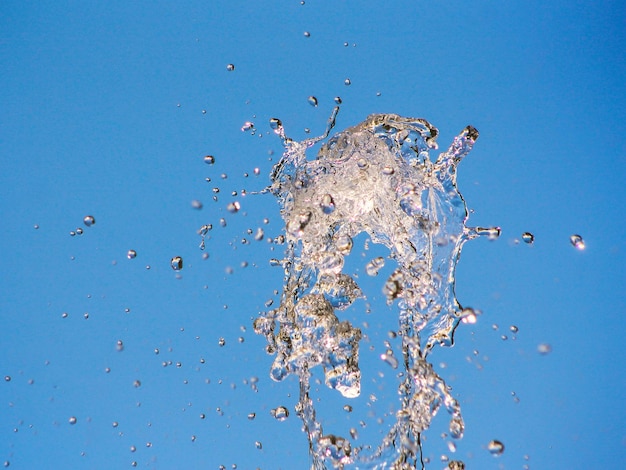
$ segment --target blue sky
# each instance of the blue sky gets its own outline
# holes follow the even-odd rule
[[[336,123],[339,130],[361,122],[368,115],[379,111],[426,118],[439,128],[441,148],[469,123],[481,132],[475,148],[459,167],[458,186],[472,212],[468,225],[499,225],[503,231],[499,241],[477,240],[466,244],[457,271],[457,298],[483,312],[477,324],[459,329],[453,349],[436,351],[431,358],[461,404],[468,430],[452,455],[440,437],[446,419],[436,419],[424,448],[434,468],[444,468],[440,454],[463,459],[470,468],[611,468],[626,458],[625,412],[620,400],[626,383],[620,333],[626,325],[623,267],[626,261],[623,218],[626,118],[625,10],[621,2],[377,2],[292,0],[271,2],[214,1],[206,2],[3,2],[0,8],[0,206],[4,268],[0,275],[0,377],[11,377],[0,382],[0,460],[15,468],[127,468],[134,462],[141,468],[309,468],[307,444],[295,412],[283,423],[271,418],[270,409],[297,403],[297,381],[271,382],[264,340],[253,333],[251,321],[282,283],[282,273],[267,262],[282,255],[282,247],[255,241],[245,230],[261,227],[273,238],[283,230],[278,207],[269,195],[250,194],[264,188],[282,147],[267,123],[278,116],[293,139],[321,133],[338,95],[344,100]],[[505,453],[496,460],[485,449],[491,439],[504,441]],[[197,228],[213,223],[203,260]],[[587,248],[579,252],[568,243],[573,232],[582,234]],[[169,267],[172,256],[183,256],[185,268],[178,275]],[[518,242],[526,230],[536,235],[533,246]],[[344,402],[322,389],[328,407]],[[243,210],[231,215],[225,206],[236,199]],[[255,122],[256,133],[240,131],[246,121]],[[551,344],[551,354],[538,354],[538,344]],[[81,221],[90,213],[97,221],[89,228]],[[207,153],[216,156],[214,166],[202,162]],[[318,97],[317,108],[306,102],[309,95]],[[125,257],[129,248],[138,251],[135,260]],[[204,203],[200,211],[191,206],[193,199]],[[371,314],[370,324],[388,321]],[[509,326],[520,328],[514,340]],[[71,237],[78,226],[85,233]]]

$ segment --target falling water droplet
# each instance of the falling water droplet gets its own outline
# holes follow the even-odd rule
[[[494,440],[490,441],[487,447],[490,453],[494,456],[500,456],[504,451],[504,444],[501,442],[497,440]]]
[[[229,71],[234,71],[235,69],[235,68],[234,64],[230,63],[231,64],[227,64],[226,69]]]
[[[347,77],[344,81],[344,84],[347,86],[351,85],[351,80],[348,78]]]
[[[369,262],[366,266],[366,273],[370,276],[376,276],[381,268],[385,266],[385,261],[383,257],[377,257]]]
[[[537,351],[542,355],[546,355],[550,353],[551,353],[552,349],[551,345],[547,343],[542,343],[537,346]]]
[[[530,244],[532,244],[534,241],[534,236],[532,233],[528,232],[524,232],[522,235],[522,239],[525,243]]]
[[[135,250],[131,249],[127,251],[127,257],[128,259],[132,259],[136,258],[137,254],[137,252]]]
[[[88,215],[84,217],[83,221],[85,225],[85,226],[89,227],[95,224],[95,219],[93,216],[89,215]]]
[[[585,248],[585,243],[582,237],[583,236],[581,236],[577,234],[572,234],[574,235],[570,236],[570,241],[573,246],[579,250],[584,250]]]
[[[342,100],[341,97],[337,96],[334,98],[334,102],[338,105],[341,105],[342,104]]]
[[[241,128],[241,131],[246,132],[253,130],[255,126],[253,122],[247,120]]]
[[[69,421],[68,419],[69,424],[73,425],[77,423],[77,418],[73,416],[69,418]]]
[[[272,413],[276,420],[280,421],[284,421],[288,418],[289,414],[289,412],[287,408],[283,406],[278,406]]]
[[[317,107],[318,105],[318,101],[316,97],[314,96],[309,96],[307,100],[310,105],[314,107]]]
[[[171,259],[171,266],[175,271],[179,271],[182,270],[183,266],[183,261],[182,257],[178,256],[176,256]]]
[[[215,163],[215,159],[214,156],[210,155],[208,155],[204,157],[204,162],[209,165],[211,165]]]
[[[311,32],[305,31],[304,34],[305,37],[309,38],[311,36],[310,33]]]

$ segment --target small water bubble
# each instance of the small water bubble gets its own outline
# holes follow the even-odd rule
[[[348,86],[351,85],[351,80],[348,78],[347,77],[344,81],[344,85]]]
[[[504,444],[501,442],[497,440],[494,440],[490,441],[487,447],[488,451],[494,456],[500,456],[504,451]]]
[[[352,412],[353,411],[353,407],[351,405],[347,405],[347,404],[343,406],[344,411],[348,412]]]
[[[574,235],[570,236],[570,241],[573,246],[579,250],[584,250],[585,248],[585,243],[582,237],[583,236],[581,236],[577,234],[572,234]]]
[[[218,341],[218,346],[222,347],[225,346],[226,342],[224,338],[222,337],[220,337]]]
[[[337,96],[334,98],[334,102],[338,105],[341,105],[342,104],[342,100],[341,97]]]
[[[310,33],[311,32],[306,31],[303,33],[305,37],[309,38],[311,36]]]
[[[257,241],[261,241],[264,237],[264,233],[263,229],[259,227],[260,228],[257,228],[254,238]]]
[[[10,382],[11,380],[11,376],[7,375],[4,378],[4,379],[6,382]]]
[[[252,412],[248,414],[247,417],[250,420],[254,420],[256,416],[256,413]]]
[[[208,155],[204,157],[204,162],[207,164],[211,165],[215,163],[215,159],[214,156],[210,155]]]
[[[534,236],[532,233],[528,232],[524,232],[522,235],[522,239],[525,243],[530,244],[532,244],[534,241]]]
[[[127,257],[128,259],[132,259],[136,258],[137,254],[137,252],[135,250],[131,249],[127,251]]]
[[[78,227],[75,232],[76,234],[81,235],[83,234],[83,229],[79,227]]]
[[[255,447],[260,450],[262,449],[262,443],[260,441],[256,441],[255,443]]]
[[[227,71],[234,71],[235,69],[235,65],[231,63],[228,63],[226,67]]]
[[[173,270],[178,271],[182,270],[183,266],[183,261],[182,257],[178,256],[174,256],[171,260],[170,264]]]
[[[77,418],[75,416],[71,416],[73,417],[70,417],[68,421],[69,423],[69,424],[73,425],[77,423]]]
[[[465,324],[474,324],[477,322],[477,318],[479,314],[479,312],[469,307],[464,309],[461,313],[461,322]]]
[[[309,96],[307,100],[310,105],[314,107],[317,107],[318,105],[318,101],[316,97],[314,96]]]
[[[513,325],[511,325],[510,328],[509,328],[511,332],[516,333],[520,330],[519,329],[517,326]]]
[[[124,350],[124,345],[122,340],[117,340],[116,345],[116,349],[119,353],[120,352]]]
[[[77,234],[73,231],[70,231],[69,233],[71,237],[72,235],[72,237],[76,235]]]
[[[191,203],[192,208],[196,209],[197,210],[201,210],[203,207],[203,205],[201,201],[197,200],[192,200]]]
[[[95,224],[95,219],[93,216],[89,215],[88,215],[84,217],[83,221],[85,225],[85,226],[89,227]]]

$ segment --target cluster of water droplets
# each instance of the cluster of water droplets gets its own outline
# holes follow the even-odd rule
[[[454,277],[456,265],[464,242],[481,234],[493,239],[500,235],[500,228],[470,228],[465,225],[468,215],[466,205],[456,186],[456,166],[469,152],[478,136],[477,130],[468,125],[454,140],[449,148],[431,162],[429,151],[437,149],[437,129],[424,119],[406,118],[391,114],[370,115],[365,121],[334,136],[322,145],[315,160],[306,160],[306,150],[327,137],[334,125],[338,108],[334,108],[324,136],[297,142],[287,138],[280,119],[272,119],[270,125],[283,141],[285,152],[273,169],[270,190],[279,200],[286,231],[285,277],[280,306],[262,314],[255,320],[255,331],[268,339],[268,352],[275,355],[270,374],[276,382],[296,373],[300,382],[300,396],[296,411],[303,421],[316,469],[337,468],[358,464],[358,468],[422,468],[420,434],[427,428],[441,405],[450,413],[450,437],[461,438],[465,429],[458,404],[426,358],[435,344],[451,345],[455,328],[470,310],[461,308],[454,295]],[[347,320],[341,320],[341,313],[364,295],[354,276],[344,270],[345,260],[352,250],[354,237],[366,233],[372,242],[386,246],[396,268],[380,286],[389,305],[396,304],[398,311],[398,330],[402,343],[400,361],[388,350],[381,358],[395,369],[400,362],[405,369],[398,387],[399,405],[395,423],[379,445],[357,446],[351,437],[324,433],[322,424],[317,418],[310,392],[311,369],[321,365],[327,386],[349,399],[360,396],[359,342],[363,332]],[[367,275],[376,276],[385,264],[385,257],[376,257],[365,266]]]

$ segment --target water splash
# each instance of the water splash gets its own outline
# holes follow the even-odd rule
[[[465,242],[482,234],[492,238],[499,229],[467,228],[468,211],[456,184],[456,167],[468,153],[478,137],[478,131],[469,125],[433,163],[428,152],[437,149],[438,130],[424,119],[405,118],[392,114],[372,114],[365,121],[334,136],[322,145],[315,160],[307,160],[305,151],[327,137],[335,124],[336,106],[323,136],[298,142],[287,137],[279,119],[272,119],[269,124],[284,143],[284,155],[271,171],[272,184],[268,189],[279,199],[286,233],[285,279],[279,308],[261,314],[255,321],[255,332],[266,336],[269,353],[276,355],[269,374],[274,380],[281,381],[290,374],[297,374],[300,384],[300,395],[296,410],[305,425],[315,469],[342,468],[354,464],[361,468],[423,468],[420,436],[443,404],[450,415],[449,435],[457,439],[463,437],[464,425],[459,404],[425,358],[436,344],[452,345],[454,332],[465,312],[454,296],[455,267]],[[397,304],[404,372],[398,389],[399,405],[395,423],[378,446],[358,446],[347,437],[324,433],[311,398],[311,370],[318,365],[324,370],[325,385],[349,399],[360,396],[359,342],[363,332],[337,315],[364,296],[355,276],[345,272],[345,260],[352,250],[354,237],[366,233],[374,243],[384,245],[397,268],[380,284],[388,305]],[[366,269],[374,276],[385,263],[378,259]],[[395,358],[390,350],[385,355],[385,362]]]

